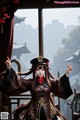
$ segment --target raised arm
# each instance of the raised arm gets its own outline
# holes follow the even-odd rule
[[[7,70],[5,74],[4,73],[2,80],[3,78],[1,85],[0,84],[0,89],[4,94],[13,95],[19,94],[30,90],[30,88],[32,80],[30,79],[27,80],[22,78],[18,76],[11,66],[11,62],[9,58],[8,57],[5,63],[7,66]]]
[[[71,71],[72,71],[72,67],[70,64],[67,68],[66,72],[62,77],[57,80],[51,80],[51,87],[52,85],[51,89],[52,87],[51,91],[57,96],[61,98],[66,99],[71,95],[73,94],[70,84],[69,79],[69,77],[68,77]]]

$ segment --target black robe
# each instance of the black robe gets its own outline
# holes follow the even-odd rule
[[[41,118],[42,116],[44,120],[56,120],[57,118],[56,119],[57,112],[54,106],[51,102],[50,98],[50,94],[53,93],[54,95],[64,99],[66,99],[71,95],[73,94],[72,90],[70,86],[69,80],[68,76],[67,78],[65,73],[59,80],[51,79],[50,78],[48,84],[45,79],[45,81],[44,81],[42,85],[41,86],[38,82],[37,84],[33,79],[27,79],[27,80],[17,76],[17,75],[13,69],[11,67],[10,71],[7,71],[4,77],[1,86],[0,84],[0,89],[4,94],[11,95],[19,95],[21,93],[25,92],[30,91],[31,95],[31,97],[32,97],[30,102],[25,106],[24,107],[20,107],[20,109],[17,109],[14,115],[17,117],[15,119],[15,120],[19,120],[18,116],[15,115],[21,114],[19,113],[24,110],[25,112],[23,120],[41,120]],[[21,111],[20,110],[21,108]]]

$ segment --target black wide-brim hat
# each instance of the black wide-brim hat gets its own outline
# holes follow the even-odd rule
[[[32,66],[43,65],[47,65],[48,67],[49,60],[47,58],[43,58],[42,56],[37,57],[39,58],[35,58],[30,61],[30,64],[31,62]]]

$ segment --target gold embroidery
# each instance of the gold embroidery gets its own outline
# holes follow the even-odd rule
[[[31,119],[35,119],[35,115],[33,106],[31,105],[30,104],[29,111],[29,116]]]
[[[40,112],[41,107],[43,107],[45,114],[46,115],[46,118],[49,118],[49,114],[48,113],[45,105],[45,100],[44,97],[42,97],[40,98],[38,103],[39,103],[39,112]],[[40,113],[39,114],[40,114]]]
[[[44,106],[44,101],[45,101],[43,97],[41,98],[40,98],[39,102],[40,106]]]
[[[55,108],[50,101],[50,118],[52,118],[55,113],[56,115],[56,111]]]

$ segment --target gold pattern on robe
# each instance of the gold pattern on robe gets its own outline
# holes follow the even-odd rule
[[[31,119],[35,119],[35,115],[33,106],[31,105],[30,104],[29,111],[29,115]]]

